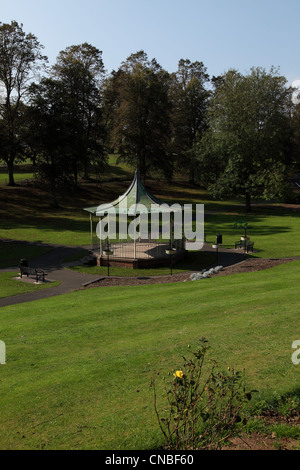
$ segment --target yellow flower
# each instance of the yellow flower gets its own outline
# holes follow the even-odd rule
[[[174,377],[182,379],[183,377],[183,372],[180,370],[179,370],[174,373]]]

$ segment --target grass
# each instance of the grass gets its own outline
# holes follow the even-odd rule
[[[75,192],[66,191],[60,198],[60,208],[54,209],[49,206],[49,195],[43,190],[23,185],[13,188],[0,185],[0,237],[10,239],[79,246],[88,246],[90,242],[90,226],[88,213],[84,212],[83,208],[113,200],[127,189],[133,176],[133,170],[123,164],[117,164],[115,156],[111,156],[109,171],[102,177],[102,184],[94,181],[87,184],[83,183]],[[216,231],[222,233],[224,245],[231,245],[243,235],[243,229],[234,229],[234,224],[237,220],[244,219],[248,224],[248,234],[254,243],[255,256],[262,257],[287,257],[299,255],[299,245],[300,221],[299,212],[292,209],[283,209],[274,204],[267,208],[262,205],[254,206],[252,214],[245,214],[242,200],[237,200],[214,201],[205,190],[195,187],[190,187],[186,182],[178,180],[172,183],[149,180],[147,185],[154,194],[167,202],[191,203],[196,204],[202,202],[205,206],[205,231],[210,242],[215,242]],[[97,223],[94,219],[94,228]]]
[[[30,284],[19,281],[12,278],[20,276],[17,272],[11,272],[7,273],[0,273],[0,283],[1,287],[0,294],[0,298],[36,291],[42,289],[54,287],[61,283],[57,281],[54,282],[41,284],[37,285],[38,284]]]
[[[28,180],[29,181],[33,179],[34,175],[33,168],[31,164],[25,163],[27,164],[23,164],[15,165],[14,179],[16,183],[17,184],[21,183],[26,184],[26,180]],[[4,165],[0,165],[0,184],[2,184],[7,185],[9,181],[8,171],[6,166]]]
[[[299,212],[285,212],[281,210],[268,214],[264,214],[261,210],[252,214],[248,214],[245,218],[248,225],[247,234],[254,243],[255,257],[274,258],[298,256],[300,255],[299,243],[300,239],[300,221]],[[211,215],[205,215],[205,228],[208,240],[215,240],[215,235],[217,231],[223,234],[223,241],[224,245],[234,245],[235,241],[240,239],[240,236],[244,234],[244,230],[235,228],[234,223],[239,219],[237,214],[218,213]]]
[[[6,267],[17,266],[20,264],[20,259],[23,258],[30,260],[41,255],[46,253],[51,249],[50,247],[19,244],[11,242],[1,241],[0,239],[0,268]]]
[[[113,181],[117,179],[121,180],[119,179],[127,180],[131,178],[134,171],[134,169],[127,164],[118,160],[118,155],[117,155],[111,154],[113,155],[110,155],[108,160],[109,168],[107,172],[107,173],[102,176],[102,181]]]
[[[299,394],[299,366],[292,364],[292,342],[298,339],[300,262],[295,261],[264,271],[220,277],[194,282],[128,287],[113,287],[82,290],[66,295],[0,309],[0,340],[5,341],[7,349],[7,364],[0,367],[0,449],[157,449],[162,443],[153,408],[153,396],[149,384],[154,370],[159,370],[160,391],[171,370],[180,366],[188,344],[194,345],[198,337],[207,336],[212,346],[210,357],[217,360],[221,366],[246,370],[247,386],[260,390],[257,401],[271,395],[288,394],[292,389]],[[113,200],[127,189],[134,172],[126,165],[117,163],[115,156],[110,156],[110,171],[103,175],[101,184],[93,180],[71,193],[67,191],[61,196],[59,209],[50,209],[47,191],[26,186],[25,180],[32,172],[31,166],[19,166],[17,174],[18,187],[5,187],[5,171],[0,168],[0,238],[72,245],[90,245],[89,218],[82,208]],[[251,214],[245,214],[242,200],[214,201],[204,189],[189,186],[185,181],[179,179],[173,183],[150,180],[146,182],[151,192],[167,202],[205,203],[205,230],[209,243],[215,242],[216,231],[223,234],[223,245],[231,246],[243,235],[243,229],[234,229],[234,222],[245,219],[258,257],[282,257],[299,256],[300,234],[299,212],[273,204],[268,207],[257,205]],[[4,241],[0,246],[0,267],[19,264],[19,259],[25,257],[29,259],[48,251],[48,247],[26,245],[26,249]],[[14,295],[18,283],[10,278],[13,273],[0,274],[1,295]],[[195,257],[175,270],[194,270],[210,261]],[[295,430],[278,425],[275,430],[278,435],[290,434],[299,437]],[[111,274],[124,276],[129,270],[117,271],[113,268]],[[143,271],[129,273],[146,276],[156,273]],[[169,268],[162,268],[158,274],[169,273]],[[25,283],[22,288],[39,288]]]
[[[187,271],[198,270],[211,266],[214,262],[216,258],[215,253],[203,252],[188,252],[187,258],[178,262],[173,265],[172,270],[174,274]],[[170,275],[170,267],[149,268],[137,269],[125,268],[114,266],[110,266],[110,275],[115,276],[120,276],[124,277],[129,276],[134,276],[138,277],[166,275]],[[70,268],[79,272],[83,272],[91,274],[107,275],[107,266],[91,266],[82,265]]]
[[[211,345],[210,357],[216,359],[222,368],[232,367],[246,371],[247,387],[257,389],[262,393],[285,393],[292,389],[299,389],[299,366],[293,365],[291,359],[293,340],[298,339],[299,315],[299,301],[298,282],[300,274],[300,262],[294,261],[265,271],[212,278],[204,281],[149,286],[97,288],[21,305],[1,308],[1,338],[7,345],[7,364],[1,368],[0,391],[1,406],[0,427],[0,448],[6,449],[156,449],[162,444],[153,407],[153,393],[149,385],[154,370],[160,371],[158,390],[162,394],[164,379],[173,369],[180,367],[188,344],[194,346],[198,337],[207,336]]]

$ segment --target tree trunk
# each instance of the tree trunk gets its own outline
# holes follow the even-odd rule
[[[194,169],[190,169],[189,172],[189,184],[194,185],[195,185],[195,174]]]
[[[52,178],[50,184],[51,191],[52,201],[50,205],[53,208],[59,208],[59,203],[58,205],[57,197],[56,182],[54,178]]]
[[[249,193],[246,193],[246,212],[251,212],[251,197]]]
[[[84,169],[84,177],[87,182],[89,179],[89,173],[88,166],[89,165],[85,164]]]
[[[14,179],[14,160],[10,158],[10,159],[7,160],[7,164],[8,170],[9,180],[8,185],[11,186],[16,186]]]
[[[36,152],[33,152],[31,159],[32,161],[33,166],[36,167],[36,159],[37,155]]]
[[[74,172],[73,170],[74,178],[74,185],[76,189],[78,185],[78,171],[77,164],[75,161],[74,168]]]

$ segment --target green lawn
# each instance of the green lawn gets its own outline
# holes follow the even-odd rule
[[[46,288],[54,287],[60,284],[58,281],[41,284],[30,284],[22,282],[12,278],[20,276],[18,272],[10,272],[8,273],[0,273],[0,287],[1,285],[0,294],[0,298],[2,298],[14,295],[21,294],[29,292],[34,292],[34,291]]]
[[[273,213],[263,214],[261,210],[247,215],[242,218],[247,221],[248,226],[247,230],[247,234],[254,243],[255,256],[259,257],[268,258],[300,256],[300,211],[292,213],[287,211],[286,213],[281,210],[273,211]],[[235,228],[233,224],[241,218],[238,214],[215,213],[217,214],[210,214],[205,216],[205,228],[207,235],[207,240],[215,241],[215,235],[217,231],[223,234],[223,245],[234,245],[235,240],[239,240],[241,235],[245,235],[243,228]]]
[[[18,164],[20,165],[15,165],[14,178],[14,179],[17,184],[21,183],[22,184],[26,184],[26,180],[30,181],[31,180],[33,179],[34,175],[33,169],[32,165],[27,162],[28,163]],[[0,166],[0,184],[2,184],[7,185],[9,181],[8,170],[6,166],[2,164]]]
[[[113,200],[127,189],[133,176],[134,171],[127,165],[117,162],[117,156],[113,155],[109,159],[109,169],[103,175],[101,184],[94,181],[88,184],[83,184],[73,193],[68,190],[60,197],[60,208],[54,209],[49,206],[49,194],[44,190],[22,185],[16,188],[11,188],[0,184],[0,237],[12,239],[71,245],[90,245],[90,231],[89,214],[83,211],[83,208]],[[299,212],[291,209],[281,209],[275,204],[271,204],[269,209],[263,206],[253,207],[252,214],[245,214],[242,200],[237,199],[220,201],[214,201],[206,191],[200,188],[190,186],[185,182],[179,179],[172,183],[165,181],[148,179],[146,183],[150,190],[158,197],[167,202],[194,203],[203,203],[205,207],[205,231],[210,242],[214,242],[217,231],[223,234],[223,244],[232,246],[243,234],[243,229],[234,229],[234,223],[239,219],[247,220],[248,225],[248,234],[254,243],[255,256],[264,257],[280,257],[300,255],[300,221]],[[26,170],[29,174],[31,166],[27,164],[16,167],[16,175],[24,175]],[[2,168],[2,176],[6,170]]]
[[[7,344],[7,364],[0,367],[0,397],[1,403],[0,426],[0,448],[6,449],[155,449],[162,443],[153,408],[153,396],[149,384],[154,370],[160,371],[158,387],[172,370],[182,365],[181,355],[185,353],[188,344],[194,346],[198,338],[206,336],[212,345],[210,357],[216,359],[221,367],[232,367],[246,371],[247,386],[258,389],[261,394],[283,393],[292,389],[299,391],[299,366],[291,364],[292,342],[299,339],[299,290],[300,262],[295,261],[265,271],[213,278],[202,281],[148,286],[96,288],[30,303],[0,309],[0,339]]]

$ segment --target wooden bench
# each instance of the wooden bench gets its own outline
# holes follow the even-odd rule
[[[253,252],[254,242],[251,242],[247,241],[247,242],[243,240],[240,240],[235,242],[235,249],[240,248],[240,249],[244,249],[248,254],[249,251]]]
[[[240,240],[238,241],[236,241],[235,244],[235,249],[240,248],[244,248],[244,242]]]
[[[37,283],[40,279],[43,282],[45,282],[45,278],[46,274],[43,270],[34,268],[31,268],[27,266],[20,266],[20,273],[21,279],[25,274],[28,278],[30,276],[34,276]]]
[[[253,253],[254,242],[248,242],[246,246],[246,252],[248,253],[250,251]]]

